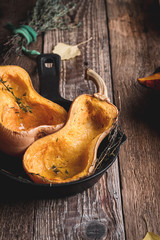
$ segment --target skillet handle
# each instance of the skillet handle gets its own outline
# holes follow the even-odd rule
[[[60,62],[61,60],[59,55],[55,54],[42,54],[37,57],[38,71],[40,83],[40,94],[44,97],[52,101],[57,102],[61,101],[62,99],[59,92],[60,71]],[[47,63],[50,63],[50,67],[46,66]]]

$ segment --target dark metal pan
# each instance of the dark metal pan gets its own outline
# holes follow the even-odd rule
[[[60,62],[61,60],[59,55],[55,54],[42,54],[37,57],[38,71],[40,83],[40,94],[44,97],[62,106],[68,111],[70,106],[72,102],[61,97],[60,93],[59,92],[60,71]],[[50,67],[47,67],[47,64],[50,64]]]
[[[31,181],[26,174],[23,169],[22,164],[22,160],[15,157],[12,157],[0,152],[0,182],[1,196],[7,198],[34,197],[50,197],[55,198],[60,197],[64,197],[78,193],[79,193],[94,185],[101,177],[112,164],[116,158],[119,152],[121,144],[126,140],[126,136],[117,128],[116,128],[113,133],[105,138],[100,145],[98,151],[97,158],[102,158],[103,160],[101,164],[97,168],[95,172],[91,175],[83,179],[76,181],[67,183],[59,184],[37,184]],[[43,54],[37,57],[39,78],[40,80],[40,94],[45,97],[63,106],[67,111],[72,102],[61,97],[59,93],[60,64],[60,57],[55,54]],[[52,65],[50,68],[46,67],[46,63],[51,63]],[[109,140],[113,137],[112,141]]]

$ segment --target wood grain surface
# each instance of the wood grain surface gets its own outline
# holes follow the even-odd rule
[[[0,239],[44,239],[70,239],[124,239],[124,230],[121,203],[118,163],[117,160],[114,164],[95,186],[82,193],[75,196],[63,199],[51,199],[31,200],[29,203],[24,200],[20,202],[10,203],[4,201],[0,210],[0,222],[3,222],[1,229]],[[83,26],[73,31],[51,31],[46,33],[44,37],[44,53],[50,53],[57,42],[64,42],[73,45],[77,44],[92,37],[91,41],[81,46],[80,47],[82,54],[81,56],[71,60],[63,62],[61,68],[61,76],[60,91],[62,96],[68,99],[72,100],[81,93],[93,93],[96,88],[91,82],[84,81],[84,75],[86,67],[92,68],[104,78],[107,85],[109,97],[112,101],[112,89],[109,51],[108,34],[105,4],[104,0],[96,1],[91,0],[87,2],[83,0],[77,4],[77,12],[74,17],[76,21],[81,21]],[[26,69],[30,75],[36,89],[39,90],[38,79],[36,72],[36,62],[25,57],[17,57],[13,56],[8,60],[7,64],[16,64]],[[39,38],[37,44],[31,45],[30,48],[41,49],[42,40]],[[8,225],[8,217],[10,217],[11,224]],[[13,217],[11,214],[13,211]]]
[[[137,78],[146,76],[152,73],[160,64],[160,43],[159,45],[160,35],[159,21],[160,13],[156,1],[111,1],[107,1],[107,8],[111,50],[112,74],[116,104],[120,110],[120,122],[128,138],[120,153],[120,167],[124,217],[125,223],[126,239],[131,239],[142,240],[148,230],[160,235],[160,189],[159,185],[160,181],[160,129],[159,124],[160,120],[160,116],[158,112],[160,97],[159,93],[152,92],[150,89],[144,88],[137,83]]]
[[[151,74],[160,64],[160,12],[157,0],[113,0],[84,0],[80,1],[76,0],[77,6],[76,13],[71,14],[72,20],[81,21],[82,25],[78,28],[71,31],[63,31],[57,30],[48,32],[43,36],[39,36],[37,42],[30,45],[30,49],[34,49],[49,54],[58,42],[64,42],[68,44],[75,45],[92,37],[90,41],[80,46],[81,56],[61,63],[61,71],[60,92],[63,97],[72,100],[81,93],[93,93],[96,89],[93,83],[84,80],[84,74],[86,66],[92,68],[105,80],[110,100],[115,102],[120,111],[119,121],[127,136],[127,140],[120,150],[119,157],[99,181],[91,188],[74,196],[57,199],[52,198],[34,199],[31,195],[30,199],[0,198],[0,240],[16,239],[21,240],[97,240],[142,240],[148,230],[160,235],[160,189],[159,185],[160,179],[160,149],[159,145],[160,135],[160,117],[158,112],[160,99],[159,94],[141,86],[137,82],[137,78]],[[0,40],[5,39],[9,33],[3,26],[9,21],[18,24],[24,17],[27,10],[32,8],[35,1],[6,0],[0,2],[0,25],[1,33]],[[12,64],[22,66],[30,75],[35,89],[39,91],[39,80],[37,72],[37,64],[35,59],[24,56],[17,56],[13,54],[5,63],[0,59],[1,65]]]
[[[62,200],[52,201],[52,211],[44,212],[46,218],[48,218],[48,222],[51,221],[53,215],[55,216],[52,225],[53,225],[49,230],[48,235],[56,239],[91,239],[107,239],[105,238],[114,239],[124,239],[124,232],[121,205],[121,200],[119,188],[119,180],[118,165],[117,161],[108,172],[110,181],[106,180],[105,176],[93,187],[87,191],[74,197],[69,198]],[[61,82],[60,87],[62,96],[72,101],[75,97],[84,92],[91,93],[95,91],[94,85],[84,80],[84,76],[86,65],[96,71],[105,79],[107,86],[110,98],[112,98],[112,90],[110,72],[110,64],[108,44],[108,36],[107,31],[105,6],[103,1],[86,1],[81,1],[78,5],[78,10],[75,18],[82,21],[82,27],[74,30],[65,32],[61,31],[48,32],[44,38],[44,52],[49,54],[58,42],[64,42],[68,44],[75,45],[92,37],[92,40],[83,46],[81,46],[82,55],[79,57],[62,63],[61,78]],[[42,217],[40,209],[38,207],[36,226],[36,230],[43,229],[43,232],[37,232],[37,239],[42,238],[44,240],[48,226],[43,224],[44,219]],[[44,201],[40,204],[47,204]],[[116,207],[111,203],[115,202]],[[57,211],[57,206],[59,207]]]

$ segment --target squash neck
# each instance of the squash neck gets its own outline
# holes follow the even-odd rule
[[[109,98],[108,97],[108,93],[106,85],[104,81],[96,72],[89,68],[87,69],[86,70],[86,80],[90,80],[94,82],[97,88],[97,93],[94,93],[94,96],[100,100],[105,100],[109,102],[110,102]]]

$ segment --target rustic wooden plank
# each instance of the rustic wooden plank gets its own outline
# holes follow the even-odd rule
[[[112,167],[108,171],[107,176],[102,177],[96,185],[83,193],[69,198],[56,200],[37,200],[28,202],[24,201],[12,203],[2,202],[0,210],[1,216],[0,222],[1,226],[1,239],[41,239],[100,239],[124,239],[124,232],[121,208],[121,199],[119,187],[119,181],[118,162],[116,161]],[[60,89],[63,96],[69,99],[73,99],[78,95],[84,92],[92,93],[95,89],[94,84],[84,81],[84,68],[87,65],[95,70],[105,79],[109,92],[109,96],[112,100],[112,90],[107,31],[105,9],[104,1],[95,1],[91,0],[86,3],[84,0],[79,3],[79,7],[76,18],[82,20],[84,27],[70,32],[53,31],[46,34],[45,43],[45,51],[50,52],[55,43],[61,40],[71,44],[78,43],[93,36],[93,40],[89,43],[85,44],[81,48],[83,55],[76,59],[62,63],[62,79]],[[36,64],[34,60],[30,60],[25,57],[14,57],[9,59],[8,64],[16,64],[26,69],[29,73],[38,91],[38,79],[35,70]],[[40,51],[41,40],[35,45],[30,46]],[[11,223],[10,230],[8,230],[8,218]],[[13,211],[13,216],[9,215]],[[19,238],[17,237],[20,231]]]
[[[160,46],[159,41],[160,37],[159,26],[159,8],[157,8],[157,1],[121,1],[117,0],[113,1],[109,0],[107,2],[109,30],[111,51],[113,82],[116,103],[120,110],[120,122],[127,135],[128,139],[120,153],[120,168],[122,184],[123,205],[126,234],[126,239],[130,240],[134,239],[138,240],[142,240],[148,230],[160,235],[159,218],[160,220],[160,190],[159,186],[160,178],[160,166],[159,162],[160,150],[159,144],[160,136],[159,134],[160,130],[159,126],[160,118],[158,113],[160,97],[155,93],[138,85],[136,78],[146,76],[152,73],[160,64]]]
[[[16,189],[9,188],[4,190],[5,183],[1,181],[3,180],[0,177],[0,187],[1,191],[0,204],[0,240],[7,240],[11,239],[24,240],[29,240],[33,239],[34,233],[34,206],[35,204],[33,199],[24,200],[22,195],[22,199],[16,199]],[[10,34],[4,27],[9,21],[17,25],[21,19],[22,20],[27,13],[27,10],[31,8],[35,1],[27,1],[23,2],[18,0],[9,1],[11,0],[0,1],[0,25],[1,33],[0,40],[4,39]],[[22,56],[12,55],[7,61],[3,62],[0,56],[0,65],[6,65],[11,64],[20,66],[26,70],[29,74],[31,78],[35,88],[37,91],[39,88],[39,81],[36,68],[37,65],[35,59],[30,59],[26,56]],[[36,49],[41,52],[42,44],[42,40],[40,36],[35,44],[31,44],[30,49]],[[13,193],[13,200],[12,198],[12,194],[9,193]]]
[[[45,200],[37,201],[35,211],[35,234],[34,239],[39,239],[43,240],[48,239],[86,239],[120,239],[125,240],[121,204],[121,200],[119,178],[118,162],[116,161],[108,171],[106,176],[104,175],[96,185],[81,194],[69,198],[53,200],[51,199],[47,201]],[[103,0],[93,1],[95,0],[83,1],[78,2],[78,10],[75,19],[81,19],[83,26],[73,31],[53,31],[45,34],[44,45],[44,52],[50,53],[55,45],[59,42],[64,42],[73,45],[79,43],[92,37],[93,40],[81,46],[82,55],[76,58],[62,63],[60,90],[62,96],[68,99],[73,100],[75,97],[84,92],[92,93],[95,89],[94,84],[84,81],[84,72],[86,65],[99,73],[104,78],[108,88],[109,96],[112,100],[112,92],[111,75],[109,53],[105,6]]]
[[[13,239],[22,240],[28,240],[33,239],[34,227],[34,201],[19,200],[15,201],[11,200],[12,201],[7,200],[9,201],[1,202],[0,205],[0,239],[3,240]],[[3,190],[2,193],[3,195]]]

